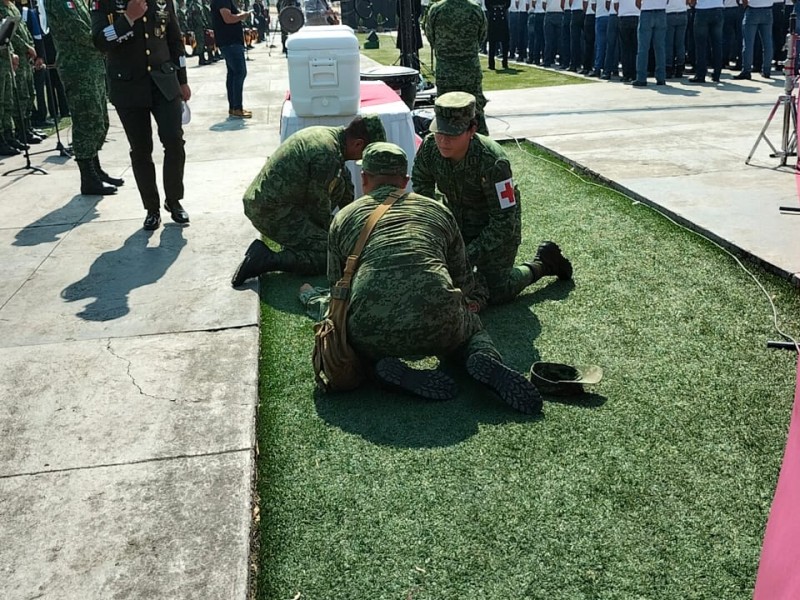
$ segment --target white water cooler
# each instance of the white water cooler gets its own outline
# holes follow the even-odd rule
[[[358,39],[351,28],[342,25],[303,27],[289,37],[286,44],[289,76],[289,85],[292,104],[298,116],[309,117],[354,115],[358,112],[360,99],[360,60]]]

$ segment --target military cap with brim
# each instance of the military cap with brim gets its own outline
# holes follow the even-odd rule
[[[362,118],[366,128],[369,138],[368,143],[380,142],[385,142],[387,138],[384,127],[378,115],[371,114],[373,115],[363,115]]]
[[[581,394],[585,391],[583,386],[597,383],[602,379],[603,373],[602,368],[596,365],[582,366],[573,366],[561,363],[545,362],[535,362],[531,367],[530,373],[531,381],[542,394],[565,396]]]
[[[435,116],[430,126],[430,131],[446,135],[455,136],[463,134],[470,126],[476,115],[476,101],[474,95],[464,92],[450,92],[438,97],[435,102],[434,108]]]
[[[395,144],[387,142],[376,142],[368,145],[363,153],[362,159],[358,162],[364,172],[374,175],[402,175],[404,176],[408,174],[408,163],[406,155],[402,148]]]

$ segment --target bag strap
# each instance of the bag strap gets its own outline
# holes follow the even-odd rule
[[[359,237],[352,252],[347,258],[342,279],[337,284],[348,288],[351,280],[358,266],[360,256],[372,231],[379,220],[389,209],[396,201],[407,195],[402,189],[396,189],[387,197],[385,201],[373,210],[362,229]]]

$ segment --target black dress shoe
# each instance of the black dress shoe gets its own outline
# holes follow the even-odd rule
[[[143,229],[149,231],[155,230],[159,227],[161,222],[160,213],[157,211],[148,212],[143,224]]]
[[[705,83],[706,81],[704,77],[699,77],[696,75],[692,77],[690,77],[687,81],[690,83]]]
[[[733,77],[734,80],[751,80],[751,73],[747,72],[741,72]]]
[[[190,221],[188,213],[184,210],[179,201],[169,201],[164,203],[164,207],[170,214],[172,219],[175,223],[184,224]]]

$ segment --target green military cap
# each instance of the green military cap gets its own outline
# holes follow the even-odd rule
[[[395,144],[386,142],[376,142],[368,145],[364,151],[362,159],[360,162],[363,171],[373,175],[407,175],[408,171],[408,164],[407,157],[403,149]]]
[[[466,131],[476,116],[476,100],[473,95],[465,92],[450,92],[438,97],[435,102],[435,117],[430,126],[430,131],[441,134],[455,136],[460,135]]]
[[[596,384],[602,379],[603,371],[601,367],[593,365],[587,366],[573,366],[565,364],[548,362],[535,362],[531,367],[530,373],[531,381],[542,393],[550,395],[572,395],[584,393],[583,385]]]
[[[363,115],[362,117],[369,137],[368,143],[380,142],[385,142],[387,138],[383,125],[378,115]]]

